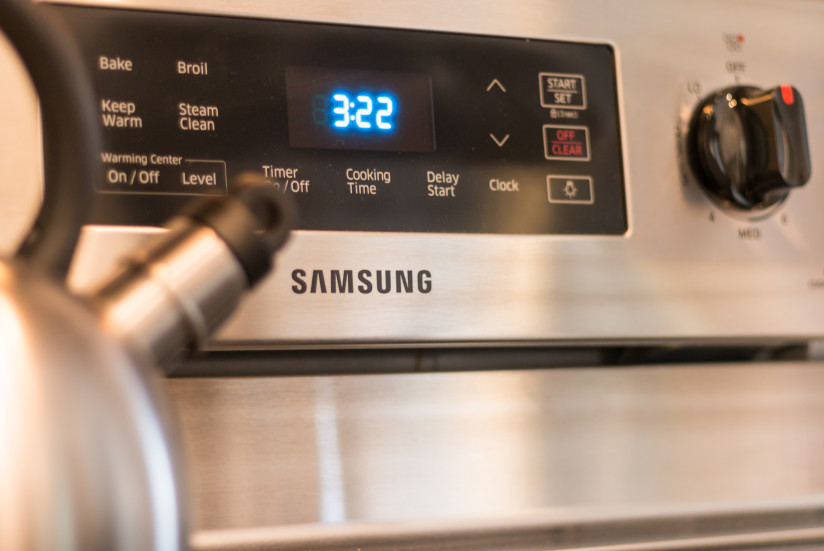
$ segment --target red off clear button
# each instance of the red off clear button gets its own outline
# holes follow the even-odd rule
[[[591,161],[588,127],[583,126],[553,125],[543,125],[544,150],[546,159],[551,160],[582,161]]]

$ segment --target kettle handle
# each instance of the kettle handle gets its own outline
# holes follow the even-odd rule
[[[29,234],[18,248],[15,257],[29,262],[59,280],[66,277],[82,226],[87,219],[93,197],[93,183],[99,172],[97,157],[101,140],[93,103],[95,96],[79,52],[71,36],[44,6],[31,4],[28,0],[1,0],[0,5],[0,29],[8,38],[25,64],[39,96],[43,129],[43,144],[45,167],[43,204]]]

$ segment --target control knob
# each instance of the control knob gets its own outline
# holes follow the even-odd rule
[[[703,100],[694,113],[687,138],[687,149],[690,163],[702,186],[714,197],[731,206],[748,211],[759,211],[784,201],[791,189],[805,185],[810,176],[810,161],[802,97],[793,86],[783,85],[772,89],[765,90],[750,86],[736,86],[718,90]]]

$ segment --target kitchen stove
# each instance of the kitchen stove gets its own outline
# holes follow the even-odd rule
[[[816,169],[824,153],[821,28],[824,4],[813,1],[538,2],[360,2],[83,0],[48,7],[74,30],[94,81],[104,142],[93,225],[86,226],[70,280],[78,291],[91,289],[120,255],[159,230],[157,224],[192,196],[224,193],[233,174],[254,168],[298,204],[303,218],[275,268],[202,354],[169,371],[166,387],[178,409],[190,463],[195,549],[812,549],[824,542],[822,374],[818,344],[824,335],[824,190]],[[37,205],[40,156],[36,107],[23,76],[14,76],[2,94],[0,117],[17,121],[15,133],[0,129],[2,188],[3,227],[11,248]],[[10,54],[3,53],[0,71],[23,75]]]

